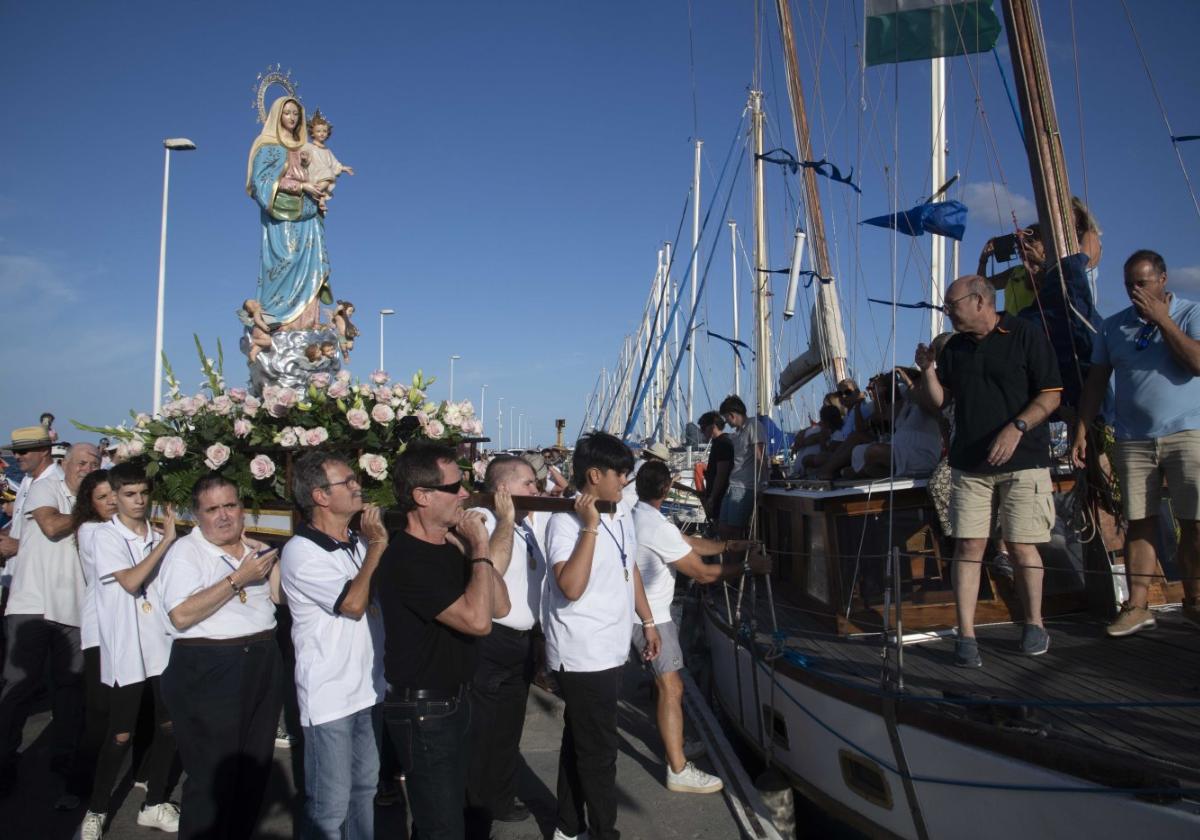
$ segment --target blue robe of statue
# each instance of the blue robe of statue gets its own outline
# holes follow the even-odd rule
[[[261,263],[257,292],[257,298],[268,321],[285,325],[296,319],[321,291],[329,276],[330,268],[324,240],[324,220],[319,213],[317,204],[306,194],[297,196],[279,192],[279,183],[286,171],[288,160],[287,149],[279,145],[264,145],[254,155],[251,196],[260,204],[262,232]]]

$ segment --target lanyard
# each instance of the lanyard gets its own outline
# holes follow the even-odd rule
[[[349,541],[341,546],[357,572],[361,570],[362,562],[358,557],[358,552],[360,544],[357,534],[353,531],[348,531]]]
[[[522,535],[527,547],[527,565],[530,570],[536,570],[541,553],[532,530],[527,522],[522,522],[520,528]]]
[[[625,548],[625,536],[624,521],[622,518],[620,526],[621,539],[619,543],[613,533],[603,521],[600,523],[612,540],[614,544],[618,549],[624,574],[625,580],[629,581],[629,572],[627,566],[627,554]]]
[[[127,549],[131,560],[131,568],[137,566],[140,561],[136,557],[129,540],[125,540]],[[148,612],[149,608],[147,592],[144,581],[140,588],[139,594],[145,603],[142,608]],[[143,544],[143,561],[150,551],[153,551],[155,544],[152,534],[149,534],[151,542],[147,545]]]

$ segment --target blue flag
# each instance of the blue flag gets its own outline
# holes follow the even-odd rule
[[[927,232],[944,236],[961,241],[965,230],[968,211],[966,206],[958,201],[946,201],[926,203],[901,213],[886,215],[864,220],[862,224],[894,229],[901,233],[912,236],[920,236]]]

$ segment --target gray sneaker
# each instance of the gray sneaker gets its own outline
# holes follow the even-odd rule
[[[955,647],[955,666],[963,668],[981,668],[983,664],[979,652],[977,640],[973,637],[961,637],[956,640]]]
[[[1024,625],[1021,643],[1021,653],[1030,656],[1037,656],[1047,653],[1050,642],[1050,637],[1044,628],[1031,624]]]

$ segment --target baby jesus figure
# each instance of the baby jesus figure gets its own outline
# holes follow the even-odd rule
[[[325,196],[319,203],[323,213],[326,208],[326,200],[331,197],[338,177],[343,173],[355,175],[353,168],[342,164],[325,145],[332,133],[333,126],[317,109],[308,123],[308,131],[311,141],[303,146],[302,157],[307,167],[307,180],[317,186]]]
[[[242,309],[238,311],[239,318],[246,326],[251,328],[249,341],[250,347],[248,354],[249,361],[253,363],[262,349],[272,349],[271,333],[279,329],[279,324],[269,325],[262,313],[262,306],[258,300],[252,298],[244,301]]]

